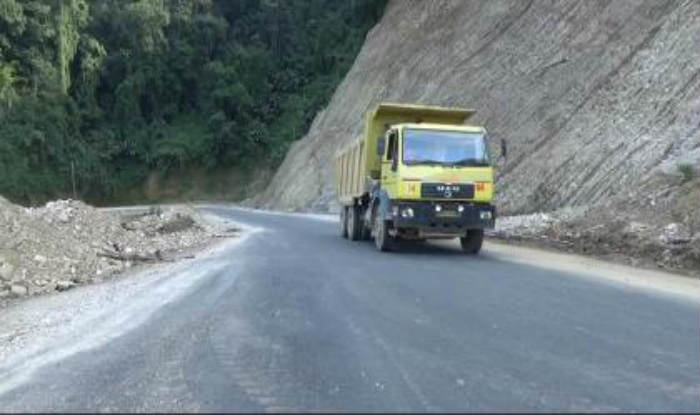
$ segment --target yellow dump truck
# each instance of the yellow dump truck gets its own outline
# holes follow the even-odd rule
[[[340,204],[340,231],[342,236],[354,240],[374,239],[376,247],[381,251],[390,250],[398,239],[419,240],[446,238],[460,238],[463,252],[477,254],[481,248],[485,228],[494,228],[496,212],[492,202],[494,190],[494,176],[489,154],[487,133],[484,127],[463,124],[476,112],[468,109],[389,103],[383,103],[367,114],[364,135],[340,150],[335,160],[335,185]],[[505,153],[505,143],[501,142],[501,151]]]

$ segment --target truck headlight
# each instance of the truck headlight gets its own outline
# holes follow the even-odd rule
[[[492,215],[491,211],[481,211],[480,214],[480,218],[483,220],[488,220],[492,219]]]
[[[435,211],[437,212],[441,212],[442,210],[442,206],[438,204],[436,204],[435,207]]]
[[[401,215],[404,218],[410,218],[414,217],[414,212],[412,208],[408,207],[403,209],[402,208]]]
[[[464,212],[465,208],[464,205],[459,204],[457,209],[459,213],[460,213]]]

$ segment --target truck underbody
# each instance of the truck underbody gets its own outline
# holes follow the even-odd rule
[[[365,240],[374,239],[380,250],[388,250],[394,247],[398,241],[423,241],[429,239],[448,239],[459,238],[466,253],[478,253],[483,239],[483,230],[494,228],[496,213],[494,206],[488,203],[476,203],[466,200],[443,200],[417,201],[389,200],[371,196],[366,194],[341,208],[340,217],[341,234],[352,240]]]

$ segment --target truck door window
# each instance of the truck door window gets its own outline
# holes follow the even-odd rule
[[[387,150],[387,160],[391,161],[392,160],[393,160],[396,153],[396,133],[392,131],[389,135]]]

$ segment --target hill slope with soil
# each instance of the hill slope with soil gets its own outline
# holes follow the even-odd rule
[[[501,213],[512,215],[582,207],[588,225],[595,225],[598,210],[605,209],[606,220],[646,221],[659,230],[675,222],[692,235],[700,232],[700,200],[696,200],[700,165],[700,2],[660,0],[600,2],[580,1],[390,1],[380,22],[370,33],[350,72],[336,91],[328,106],[317,115],[306,137],[293,146],[268,188],[252,202],[263,207],[299,210],[336,210],[332,180],[332,158],[339,147],[362,133],[364,114],[380,101],[410,102],[471,107],[478,109],[473,122],[486,125],[492,136],[495,155],[499,138],[509,139],[509,159],[497,161],[497,204]],[[679,167],[689,165],[683,178]]]
[[[266,192],[258,200],[261,204],[281,208],[327,208],[332,201],[331,159],[339,145],[361,134],[363,115],[380,100],[477,107],[476,123],[484,123],[495,137],[509,139],[509,160],[499,166],[499,204],[503,212],[524,213],[599,202],[635,190],[660,172],[676,175],[678,164],[700,161],[700,42],[700,3],[693,1],[627,1],[605,2],[571,1],[420,1],[390,1],[381,22],[370,32],[358,59],[324,111],[318,114],[307,136],[293,147]]]

